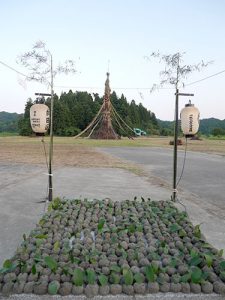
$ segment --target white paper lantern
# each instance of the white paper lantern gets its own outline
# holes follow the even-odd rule
[[[43,104],[35,104],[31,106],[30,111],[30,119],[32,130],[36,133],[44,133],[48,130],[49,126],[49,121],[50,111],[47,105]]]
[[[198,109],[189,101],[189,103],[185,105],[185,106],[181,111],[180,118],[181,116],[181,128],[183,132],[183,133],[186,137],[190,137],[194,135],[198,132],[200,120],[200,114]]]

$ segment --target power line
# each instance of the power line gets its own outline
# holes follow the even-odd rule
[[[225,69],[221,71],[216,73],[201,79],[187,84],[185,84],[185,86],[189,86],[211,78],[219,75],[223,73],[225,73]],[[149,90],[152,88],[150,87],[114,87],[114,89],[129,90],[138,90],[136,89],[145,90]],[[102,87],[83,87],[71,86],[55,85],[55,87],[62,88],[69,88],[86,89],[102,89]],[[0,60],[0,64],[1,64],[11,70],[24,77],[28,78],[30,77],[12,67],[5,63],[1,61]],[[159,87],[156,89],[172,89],[174,88]]]
[[[91,86],[87,87],[83,86],[67,86],[55,85],[55,87],[62,88],[67,88],[88,89],[102,89],[102,87],[96,87],[92,86],[91,88]],[[123,89],[130,90],[138,90],[136,89],[145,90],[149,90],[152,88],[150,87],[113,87],[113,89],[117,89],[118,91],[118,89],[125,90]],[[160,88],[158,89],[173,89],[175,88],[171,88],[162,87]]]
[[[19,71],[18,71],[12,67],[5,63],[1,61],[0,62],[1,64],[10,69],[18,74],[19,74],[27,78],[30,78],[28,76]]]
[[[221,74],[225,72],[225,70],[223,70],[219,72],[214,74],[201,79],[190,83],[185,85],[185,86],[189,86],[196,83],[203,81],[216,76]]]

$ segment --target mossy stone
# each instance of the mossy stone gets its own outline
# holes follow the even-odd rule
[[[24,287],[24,293],[28,294],[29,293],[33,293],[33,290],[35,282],[31,281],[32,282],[27,282]]]
[[[85,295],[89,298],[93,297],[98,295],[99,287],[97,284],[88,284],[84,289]]]
[[[170,284],[165,282],[166,283],[162,283],[160,286],[160,292],[166,293],[170,291]]]
[[[28,278],[27,279],[28,282],[35,281],[39,280],[38,279],[38,274],[37,273],[35,274],[31,274],[33,273],[29,274]]]
[[[18,278],[18,281],[22,281],[26,282],[28,277],[28,274],[26,273],[20,273],[17,278]]]
[[[17,277],[15,273],[11,272],[6,274],[5,273],[3,280],[3,282],[8,283],[8,282],[12,282],[12,281],[16,280]]]
[[[103,296],[107,296],[109,294],[110,290],[110,289],[109,285],[104,285],[106,286],[100,286],[99,289],[99,294]]]
[[[60,285],[59,292],[61,296],[65,296],[71,294],[72,288],[72,283],[70,282],[64,282]]]
[[[196,294],[201,293],[201,285],[199,284],[194,283],[190,283],[190,286],[191,292]]]
[[[218,276],[213,272],[209,272],[208,275],[208,280],[212,283],[216,282],[218,280]]]
[[[158,293],[159,291],[159,284],[156,282],[150,282],[152,283],[148,283],[147,287],[147,291],[150,293]]]
[[[14,283],[11,281],[6,283],[5,283],[2,288],[2,294],[5,295],[10,295],[8,294],[12,293]]]
[[[49,276],[49,280],[52,281],[60,281],[61,277],[60,278],[60,274],[53,273]],[[45,276],[47,276],[46,274]]]
[[[181,284],[179,283],[171,283],[170,286],[170,292],[177,293],[181,292]]]
[[[112,284],[110,287],[110,291],[112,295],[117,295],[122,293],[122,286],[118,284]]]
[[[134,286],[134,291],[137,295],[138,294],[144,295],[146,291],[146,287],[145,283],[135,283]]]
[[[213,292],[213,284],[209,282],[205,282],[201,284],[201,289],[203,293],[208,294],[209,294]]]
[[[122,288],[122,292],[127,295],[133,295],[134,293],[134,287],[131,285],[123,285]]]
[[[82,286],[73,286],[72,289],[72,294],[75,295],[82,295],[84,291],[84,287]]]
[[[35,283],[33,288],[33,292],[38,295],[42,295],[47,294],[48,288],[48,282],[37,282],[39,283]]]
[[[21,281],[19,282],[15,282],[13,286],[13,293],[18,294],[24,293],[23,292],[25,284],[25,281]]]
[[[190,293],[190,284],[188,283],[181,283],[181,292],[184,293]]]
[[[223,294],[224,296],[225,292],[225,284],[223,282],[217,281],[213,283],[213,288],[214,292],[218,294]]]

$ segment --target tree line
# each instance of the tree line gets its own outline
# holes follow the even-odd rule
[[[62,136],[74,136],[86,128],[93,119],[99,110],[103,102],[103,97],[100,97],[98,93],[91,94],[87,92],[82,92],[78,91],[74,92],[70,90],[68,93],[64,92],[59,96],[55,94],[54,96],[53,123],[53,130],[55,135]],[[122,119],[132,128],[139,128],[145,131],[149,134],[159,134],[159,126],[155,114],[144,107],[141,103],[137,104],[133,100],[129,103],[123,94],[119,98],[115,92],[112,92],[110,99],[113,106]],[[33,101],[30,97],[26,103],[23,117],[18,121],[19,134],[27,136],[32,134],[32,131],[30,123],[30,107],[36,103],[44,103],[50,107],[50,98],[45,99],[39,98]],[[114,119],[112,119],[113,125],[119,135],[130,135],[126,129],[120,127]]]

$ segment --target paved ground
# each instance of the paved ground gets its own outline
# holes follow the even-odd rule
[[[0,164],[0,208],[0,265],[7,258],[9,258],[21,241],[23,233],[28,233],[35,225],[40,218],[44,210],[44,204],[37,201],[43,201],[46,196],[47,182],[46,169],[38,166],[25,165],[21,164]],[[101,199],[109,197],[115,200],[119,200],[132,199],[136,196],[140,196],[147,197],[151,196],[155,199],[169,199],[169,192],[165,189],[159,190],[157,186],[152,186],[145,180],[127,171],[121,169],[103,168],[82,168],[62,167],[54,170],[54,177],[53,181],[54,187],[54,197],[58,196],[68,198],[94,198]]]
[[[186,206],[193,221],[198,223],[202,223],[202,229],[206,230],[206,234],[211,240],[216,247],[225,249],[225,232],[224,234],[225,223],[225,157],[221,155],[208,154],[193,152],[187,152],[185,168],[183,176],[179,186],[179,198]],[[100,151],[106,152],[117,157],[140,164],[145,171],[148,177],[155,182],[160,182],[162,186],[168,187],[172,194],[172,171],[173,151],[170,149],[155,148],[119,147],[101,148]],[[178,151],[178,179],[182,169],[184,153],[183,151]],[[154,181],[155,177],[161,179]],[[194,211],[192,206],[197,208]],[[209,215],[209,219],[204,217]]]
[[[135,300],[133,299],[142,300],[181,300],[185,299],[192,300],[220,300],[224,299],[224,297],[219,295],[213,294],[208,295],[202,294],[204,295],[196,294],[178,294],[168,293],[164,294],[162,293],[159,293],[150,295],[143,296],[139,295],[133,296],[122,295],[114,296],[111,295],[107,296],[97,296],[91,299],[96,300]],[[83,300],[88,299],[84,296],[63,296],[65,297],[57,296],[48,296],[50,295],[43,296],[29,295],[31,294],[26,295],[24,294],[22,295],[13,295],[9,297],[5,298],[4,298],[0,296],[0,299],[11,300],[50,300],[48,299],[55,300]]]
[[[179,185],[180,189],[196,196],[202,199],[202,206],[205,207],[205,203],[210,204],[214,207],[213,209],[221,218],[225,218],[225,157],[221,155],[208,154],[193,152],[187,152],[185,168],[182,179]],[[115,147],[113,148],[108,148],[100,149],[117,157],[131,161],[142,165],[142,166],[149,175],[159,177],[165,180],[169,186],[172,186],[173,170],[172,166],[173,160],[173,152],[171,149],[149,148],[130,148],[126,147],[120,148]],[[179,178],[183,164],[184,151],[178,151],[178,178]]]
[[[46,197],[47,180],[46,169],[40,166],[19,164],[0,164],[0,187],[1,191],[0,196],[0,225],[1,229],[0,234],[0,263],[11,256],[21,241],[23,233],[29,233],[44,212],[45,203],[37,203]],[[149,172],[150,177],[140,177],[122,169],[104,168],[84,168],[66,167],[54,169],[54,196],[60,196],[68,198],[97,198],[99,199],[108,197],[117,200],[131,199],[136,196],[150,197],[157,200],[161,199],[168,200],[171,194],[171,190],[159,180],[152,175],[160,175],[156,173],[156,160],[150,155],[155,162],[151,164],[144,162],[146,170]],[[224,234],[225,222],[221,217],[211,210],[212,204],[205,201],[202,203],[203,199],[186,191],[182,191],[182,201],[187,207],[188,212],[192,220],[195,224],[205,222],[202,226],[203,232],[211,243],[218,248],[225,248],[225,232]],[[219,296],[211,295],[207,297],[204,295],[163,295],[158,294],[154,296],[138,297],[136,299],[223,299]],[[32,297],[29,295],[13,296],[10,299],[48,299],[51,297]],[[133,299],[133,297],[110,297],[104,299]],[[158,170],[162,159],[158,158]],[[166,158],[164,164],[168,167],[167,159]],[[162,163],[161,168],[162,175],[164,173]],[[135,151],[141,151],[137,147]],[[103,299],[102,296],[95,299]],[[204,185],[204,190],[208,187]],[[75,299],[84,299],[80,297]],[[146,151],[150,151],[149,147]],[[144,153],[140,154],[144,157]],[[59,299],[58,297],[52,298]]]

